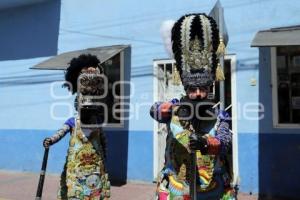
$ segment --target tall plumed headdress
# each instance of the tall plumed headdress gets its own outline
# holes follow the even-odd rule
[[[172,41],[172,49],[176,64],[177,69],[180,74],[181,80],[185,88],[190,86],[194,87],[195,86],[199,87],[212,85],[215,80],[223,79],[218,73],[222,73],[217,69],[219,61],[217,51],[220,43],[219,36],[219,31],[215,20],[205,14],[199,13],[201,14],[189,14],[181,17],[174,25],[172,29],[171,39]]]

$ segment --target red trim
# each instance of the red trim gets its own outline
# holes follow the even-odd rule
[[[160,113],[162,118],[167,118],[171,116],[171,111],[172,103],[168,102],[165,102],[161,104],[160,107]]]
[[[219,154],[221,144],[219,140],[213,137],[209,137],[207,138],[208,148],[208,154],[212,155],[216,155]]]

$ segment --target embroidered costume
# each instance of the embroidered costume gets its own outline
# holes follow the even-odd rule
[[[80,105],[85,101],[85,95],[100,95],[102,90],[101,81],[96,81],[99,85],[96,84],[94,79],[100,72],[99,60],[95,56],[89,55],[80,55],[79,57],[71,60],[70,67],[68,68],[65,76],[68,83],[64,85],[74,94],[79,93],[75,103],[75,108],[79,110],[79,115],[75,117],[68,119],[60,130],[51,137],[44,140],[44,146],[54,144],[64,137],[67,133],[71,134],[67,156],[63,171],[61,175],[60,186],[57,199],[68,200],[66,199],[79,200],[100,200],[109,199],[110,195],[110,183],[104,166],[105,156],[105,138],[101,128],[99,127],[90,128],[82,127],[83,123],[83,112],[84,108]],[[84,116],[85,117],[84,121],[92,120],[96,123],[99,121],[97,116]],[[77,81],[81,85],[77,86]],[[98,114],[99,112],[94,108],[93,108]],[[79,76],[81,79],[77,80]],[[77,93],[77,87],[79,88]],[[80,111],[82,112],[80,116]]]
[[[191,128],[188,127],[192,124],[184,124],[185,122],[181,121],[176,112],[180,106],[180,101],[174,98],[171,102],[157,103],[152,107],[151,115],[160,122],[166,122],[168,129],[168,131],[165,154],[165,162],[163,170],[160,173],[158,177],[157,196],[159,200],[173,200],[190,199],[189,194],[189,176],[191,159],[190,158],[189,137],[195,131]],[[198,175],[197,180],[197,198],[200,200],[204,199],[215,200],[222,199],[227,200],[234,199],[234,190],[230,187],[231,175],[228,168],[228,163],[226,155],[230,150],[231,146],[231,135],[229,131],[229,126],[228,122],[229,118],[228,114],[224,112],[220,112],[216,121],[211,121],[201,128],[201,130],[207,132],[201,136],[207,140],[207,150],[202,152],[198,150],[196,150]],[[172,103],[172,115],[168,117],[161,112],[164,112],[163,107],[166,104]],[[158,119],[157,116],[161,116],[164,115],[166,117]]]
[[[151,107],[150,114],[158,122],[167,124],[168,133],[166,141],[165,158],[164,167],[158,175],[156,196],[158,200],[186,200],[191,199],[190,191],[191,171],[191,152],[195,152],[196,158],[196,199],[203,200],[235,200],[235,191],[230,187],[231,179],[230,165],[226,157],[231,151],[231,144],[232,136],[229,127],[230,116],[224,111],[219,111],[212,106],[214,102],[208,99],[208,94],[215,80],[222,80],[224,76],[218,67],[218,59],[219,35],[217,25],[213,19],[204,14],[190,14],[182,17],[175,23],[172,29],[172,49],[176,62],[176,66],[186,93],[180,100],[176,99],[166,102],[157,102]]]
[[[107,173],[105,172],[104,161],[104,148],[101,143],[104,138],[103,134],[101,130],[97,130],[91,133],[88,140],[84,140],[83,132],[80,126],[80,119],[71,118],[65,123],[64,127],[70,127],[71,139],[70,137],[68,153],[65,166],[61,176],[60,187],[58,194],[58,199],[85,199],[96,200],[103,199],[110,196],[110,184]],[[60,138],[61,136],[57,137],[57,134],[54,138]]]

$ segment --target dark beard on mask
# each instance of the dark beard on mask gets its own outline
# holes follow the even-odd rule
[[[190,99],[186,96],[180,100],[180,105],[178,109],[177,114],[180,120],[181,119],[188,120],[193,127],[193,128],[197,133],[202,135],[206,133],[208,129],[213,127],[216,120],[216,115],[214,107],[213,109],[214,102],[210,100],[206,99]]]

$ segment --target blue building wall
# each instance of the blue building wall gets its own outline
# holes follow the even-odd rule
[[[244,64],[239,62],[237,66],[236,74],[237,88],[236,86],[237,94],[237,112],[238,112],[236,117],[237,121],[238,143],[238,147],[240,175],[240,187],[241,191],[252,193],[258,193],[258,126],[258,121],[257,119],[259,115],[256,111],[248,111],[248,109],[257,109],[258,101],[258,94],[259,82],[256,86],[251,86],[250,81],[252,79],[259,80],[258,66],[254,64]]]
[[[258,161],[259,173],[259,190],[261,194],[266,196],[295,197],[293,198],[299,197],[299,184],[292,184],[294,179],[300,176],[299,168],[300,162],[300,156],[299,139],[300,141],[299,129],[285,128],[274,128],[272,119],[274,114],[272,107],[273,100],[271,94],[271,65],[270,61],[271,51],[269,47],[263,47],[259,49],[260,70],[260,74],[264,77],[260,79],[260,84],[259,101],[263,103],[265,107],[265,117],[259,123],[259,145],[258,149],[259,153],[258,155],[259,163]]]
[[[153,159],[153,120],[149,117],[148,112],[150,105],[153,101],[153,72],[152,60],[167,57],[159,32],[160,25],[163,20],[177,19],[184,14],[194,12],[209,12],[216,0],[201,1],[195,0],[182,1],[178,0],[128,1],[105,1],[91,0],[87,2],[67,0],[57,1],[53,0],[20,7],[13,7],[1,11],[0,24],[1,29],[0,48],[0,92],[1,96],[0,129],[0,141],[5,141],[0,146],[0,169],[27,171],[39,171],[42,157],[42,148],[41,143],[44,137],[52,135],[72,113],[68,108],[73,105],[73,99],[56,81],[63,80],[63,71],[48,71],[30,70],[29,68],[53,55],[68,51],[93,47],[120,44],[130,44],[132,48],[131,79],[134,88],[130,103],[130,113],[132,113],[125,136],[119,131],[107,130],[108,142],[108,169],[113,179],[119,178],[133,180],[152,181]],[[225,10],[225,19],[230,38],[228,46],[228,53],[235,53],[237,57],[237,73],[238,126],[239,142],[239,160],[241,180],[241,191],[256,193],[260,191],[267,193],[280,191],[274,179],[267,178],[271,172],[276,171],[281,165],[269,165],[273,159],[281,159],[286,155],[278,152],[279,157],[275,156],[274,152],[269,150],[275,148],[268,141],[272,140],[276,146],[284,141],[285,153],[292,154],[296,150],[296,142],[288,148],[289,138],[281,138],[277,135],[269,135],[261,133],[287,133],[287,130],[276,130],[271,128],[270,96],[270,89],[265,78],[267,68],[263,68],[259,63],[257,48],[250,48],[250,44],[256,32],[262,29],[299,24],[299,12],[300,5],[297,0],[283,1],[279,0],[267,0],[263,1],[251,0],[240,1],[236,0],[221,0]],[[48,171],[55,173],[60,173],[64,162],[68,142],[68,138],[64,138],[61,142],[51,148]],[[246,119],[250,116],[254,117],[260,114],[256,112],[244,116],[245,104],[250,102],[257,103],[262,102],[265,106],[265,116],[264,121]],[[250,85],[251,79],[257,80],[257,86]],[[297,174],[293,167],[289,177]],[[288,162],[288,166],[294,164],[292,157]],[[51,109],[56,118],[51,117]],[[284,183],[288,183],[288,179],[283,179]],[[290,139],[297,139],[293,134]],[[296,190],[290,189],[291,194]]]
[[[0,60],[13,60],[49,56],[56,55],[57,51],[60,19],[60,8],[61,4],[60,0],[51,0],[43,3],[39,3],[25,6],[8,8],[8,9],[1,10],[0,17],[1,18],[0,23],[1,28],[0,32],[1,36],[0,38],[1,48]],[[1,2],[0,6],[5,3]]]
[[[135,180],[148,182],[152,182],[152,171],[153,159],[152,154],[153,150],[152,145],[152,141],[153,131],[106,131],[107,141],[107,169],[111,180],[115,183],[123,183],[127,180]],[[3,145],[0,145],[1,159],[0,166],[2,170],[9,170],[39,172],[43,155],[43,148],[41,144],[44,138],[53,134],[53,131],[49,130],[37,130],[15,129],[2,129],[0,132],[0,138]],[[65,162],[66,154],[70,136],[68,135],[58,143],[51,147],[48,160],[47,172],[57,174],[61,172]]]

